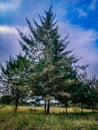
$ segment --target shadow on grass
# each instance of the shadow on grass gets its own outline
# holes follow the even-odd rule
[[[59,113],[54,112],[50,112],[50,114],[44,114],[46,113],[42,110],[38,110],[33,108],[29,108],[29,110],[24,111],[20,111],[16,113],[24,113],[33,114],[44,115],[48,116],[51,115],[58,116],[62,116],[70,118],[74,117],[72,118],[77,117],[78,118],[79,117],[83,118],[88,117],[94,117],[92,116],[98,117],[98,112],[97,111],[93,112],[68,112],[67,114],[64,112],[57,112]]]
[[[3,117],[0,117],[1,121],[0,125],[3,126],[4,123],[6,128],[7,127],[8,128],[11,124],[12,126],[10,128],[12,127],[13,130],[68,130],[66,129],[73,130],[98,130],[98,124],[97,126],[98,118],[98,113],[96,112],[83,112],[85,113],[77,112],[71,113],[71,112],[66,115],[66,114],[67,113],[63,112],[58,113],[52,112],[48,115],[44,114],[44,111],[42,110],[38,110],[33,108],[29,108],[29,109],[24,111],[20,110],[14,115],[13,115],[11,110],[9,113],[5,113],[1,115]],[[12,130],[10,129],[5,129],[8,130]],[[5,120],[4,118],[5,116]],[[13,125],[12,123],[13,121]]]
[[[57,116],[61,116],[72,117],[76,116],[77,118],[78,116],[81,117],[79,116],[83,117],[94,116],[98,116],[98,112],[82,112],[84,113],[78,112],[71,112],[66,114],[65,112],[56,113],[52,112],[54,113],[50,113],[56,115]]]

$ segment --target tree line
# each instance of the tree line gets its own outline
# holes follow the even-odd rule
[[[10,102],[9,101],[15,105],[15,112],[17,112],[17,109],[19,104],[25,97],[29,95],[29,92],[32,92],[32,96],[41,96],[45,103],[44,105],[44,109],[45,113],[49,114],[50,110],[50,100],[53,99],[57,99],[60,103],[64,105],[66,109],[66,113],[70,102],[74,104],[80,104],[81,108],[82,111],[84,107],[87,107],[93,109],[93,110],[97,108],[98,96],[98,80],[94,75],[92,78],[88,78],[86,71],[87,66],[89,65],[85,65],[81,66],[76,63],[81,59],[74,55],[72,50],[68,50],[68,46],[70,42],[70,41],[67,40],[69,36],[65,36],[63,39],[59,33],[59,28],[56,21],[55,20],[55,15],[52,10],[51,6],[48,11],[45,11],[43,16],[39,15],[39,18],[40,22],[37,22],[34,18],[33,22],[33,26],[30,21],[26,18],[27,23],[30,33],[27,35],[23,33],[20,29],[17,29],[18,32],[20,36],[19,42],[23,51],[23,54],[20,54],[15,57],[16,58],[10,57],[8,61],[5,62],[5,65],[1,64],[0,65],[0,93],[2,93],[1,101],[2,103],[2,100],[6,103]],[[5,97],[7,97],[6,99],[5,101]]]

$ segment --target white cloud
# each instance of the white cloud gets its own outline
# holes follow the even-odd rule
[[[98,51],[94,45],[97,39],[98,33],[93,30],[86,30],[78,26],[73,25],[67,22],[68,23],[60,23],[60,33],[64,36],[66,36],[68,32],[70,34],[68,40],[70,40],[69,48],[74,50],[74,54],[75,52],[76,56],[81,57],[83,58],[79,61],[79,64],[85,65],[83,64],[88,64],[90,65],[88,69],[88,72],[89,76],[95,74],[98,76],[97,68],[98,62],[98,56],[97,51]]]
[[[96,74],[98,76],[97,68],[98,64],[98,57],[97,50],[94,46],[94,44],[97,38],[98,33],[92,30],[86,30],[78,26],[73,25],[67,22],[68,23],[59,23],[60,30],[60,34],[64,37],[65,36],[69,33],[70,34],[68,40],[70,40],[69,49],[73,49],[76,56],[81,57],[83,58],[79,61],[79,64],[85,65],[83,64],[88,64],[91,66],[88,69],[88,74],[91,75]],[[14,27],[4,26],[0,26],[0,61],[3,61],[9,58],[10,54],[13,56],[14,56],[20,52],[21,52],[21,49],[18,40],[19,36],[15,28]],[[23,32],[27,34],[28,34],[28,27],[20,27],[22,26],[18,27]]]
[[[22,29],[22,32],[26,33],[30,32],[29,31],[27,26],[15,26],[17,27],[12,26],[8,26],[4,25],[5,26],[0,25],[0,33],[5,33],[3,34],[9,33],[10,34],[14,34],[18,36],[18,33],[16,28],[20,29],[21,31]]]
[[[3,62],[8,59],[10,55],[14,56],[20,52],[21,51],[20,46],[18,40],[18,34],[15,28],[14,27],[4,26],[0,26],[0,62]]]
[[[79,17],[86,17],[88,15],[86,11],[85,13],[85,11],[81,9],[77,9],[78,13],[79,13]]]
[[[92,0],[91,4],[89,6],[90,11],[91,10],[95,10],[97,5],[97,2],[98,0]]]
[[[0,62],[3,62],[3,64],[5,60],[9,59],[10,54],[11,55],[14,56],[22,52],[20,45],[18,40],[20,37],[15,27],[11,26],[0,26]],[[28,34],[29,32],[27,27],[23,26],[23,27],[20,26],[16,27],[23,31],[25,34]]]
[[[6,2],[2,2],[1,0],[0,5],[0,11],[4,11],[13,10],[17,9],[20,5],[22,1],[23,0],[10,0]]]
[[[4,33],[4,34],[8,33],[12,33],[13,35],[13,33],[16,34],[17,32],[15,28],[14,27],[4,26],[0,26],[0,33]]]

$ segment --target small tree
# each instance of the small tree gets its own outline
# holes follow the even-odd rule
[[[70,94],[66,92],[62,91],[63,92],[58,92],[57,94],[57,98],[61,104],[63,104],[66,109],[66,116],[68,113],[68,107],[70,99]]]
[[[78,74],[76,79],[74,83],[71,88],[71,98],[73,103],[77,103],[81,104],[81,112],[83,112],[83,109],[86,104],[87,106],[87,102],[88,103],[90,99],[90,95],[91,93],[89,87],[89,80],[87,76],[86,69],[88,66],[89,65],[86,65],[82,66],[81,67],[79,66],[78,70]]]
[[[98,101],[98,80],[94,75],[89,81],[89,85],[90,95],[88,105],[92,108],[93,112],[97,107]]]
[[[6,88],[8,88],[7,95],[11,95],[13,100],[13,102],[15,106],[15,112],[16,112],[18,107],[19,101],[22,97],[23,98],[24,95],[26,95],[26,92],[28,88],[27,81],[28,73],[28,69],[29,63],[26,59],[26,58],[21,56],[20,54],[16,59],[14,59],[10,57],[9,61],[6,62],[6,66],[1,65],[1,71],[0,80],[3,87],[4,88],[3,91],[5,94],[6,96]]]

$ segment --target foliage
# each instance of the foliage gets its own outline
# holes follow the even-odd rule
[[[1,97],[0,100],[0,104],[11,104],[12,100],[12,97],[9,95],[5,95]]]
[[[32,33],[28,36],[26,36],[18,29],[21,39],[20,42],[22,48],[25,53],[25,54],[31,61],[35,62],[34,67],[35,73],[34,70],[31,74],[31,79],[32,83],[31,85],[34,93],[34,89],[36,91],[35,95],[41,95],[45,101],[48,105],[47,109],[47,113],[49,113],[50,101],[51,98],[53,97],[57,97],[56,93],[60,91],[66,91],[66,86],[68,86],[68,82],[70,78],[70,81],[75,78],[76,74],[75,67],[75,63],[79,60],[71,53],[72,51],[67,51],[67,46],[69,43],[69,41],[66,42],[67,37],[66,35],[65,39],[61,39],[60,35],[59,35],[57,23],[55,21],[55,16],[53,12],[52,11],[52,7],[49,7],[51,8],[47,11],[45,11],[45,16],[40,16],[39,14],[40,24],[38,23],[34,20],[34,23],[35,27],[33,27],[28,19],[26,19],[28,24],[29,29],[31,32]]]
[[[15,111],[17,111],[18,103],[21,98],[23,98],[23,96],[26,96],[26,92],[28,88],[27,89],[27,85],[28,81],[27,83],[28,71],[28,67],[29,63],[26,59],[26,58],[21,56],[20,54],[16,59],[14,59],[10,57],[9,61],[6,62],[6,66],[1,65],[1,72],[0,79],[2,86],[3,90],[2,88],[2,92],[6,95],[11,96],[13,99],[13,101],[15,105],[16,106]]]
[[[15,111],[17,111],[17,108],[20,101],[24,98],[26,99],[26,96],[30,97],[31,96],[38,96],[43,98],[41,99],[45,101],[44,109],[45,108],[45,113],[49,114],[50,110],[50,100],[52,99],[56,99],[62,104],[66,107],[66,114],[68,107],[69,103],[80,104],[81,106],[82,112],[84,107],[92,108],[93,110],[97,108],[98,96],[98,80],[95,76],[90,79],[87,75],[86,70],[88,66],[89,65],[77,66],[78,59],[79,60],[73,53],[73,51],[69,50],[68,49],[69,41],[66,39],[68,39],[68,35],[64,38],[63,39],[59,33],[59,28],[55,19],[55,15],[52,10],[51,6],[48,11],[44,11],[44,15],[43,16],[39,15],[39,23],[35,20],[33,20],[33,26],[31,23],[26,17],[26,19],[30,34],[26,35],[21,31],[22,30],[17,29],[19,33],[20,37],[19,41],[23,51],[24,56],[19,55],[14,58],[10,57],[8,61],[6,61],[5,65],[0,64],[0,95],[3,94],[2,101],[6,103],[7,99],[6,97],[10,97],[10,95],[12,100],[13,98],[13,102],[15,105]],[[31,93],[32,91],[32,95],[28,95]]]

